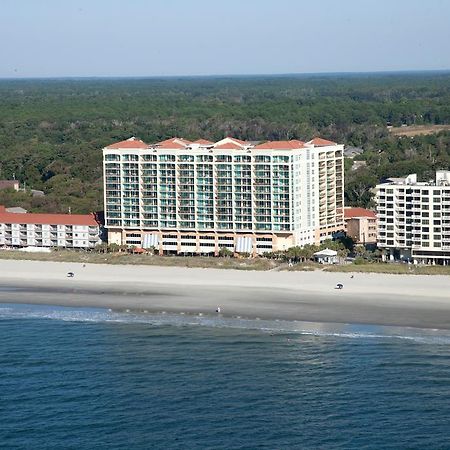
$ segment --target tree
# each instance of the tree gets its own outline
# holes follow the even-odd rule
[[[221,247],[219,251],[219,256],[222,257],[232,257],[234,253],[232,251],[225,247]]]

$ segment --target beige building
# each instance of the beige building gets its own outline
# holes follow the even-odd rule
[[[351,237],[357,244],[368,245],[375,245],[377,241],[377,220],[376,213],[367,209],[355,207],[344,207],[344,215],[347,235]]]
[[[383,184],[377,185],[378,247],[386,249],[388,259],[398,259],[411,260],[416,263],[435,264],[435,263],[448,265],[450,261],[450,171],[437,171],[435,180],[424,182],[418,182],[416,174],[411,174],[404,178],[394,178]]]
[[[286,249],[293,246],[319,242],[344,229],[343,204],[343,145],[317,138],[307,142],[296,140],[267,142],[258,145],[229,137],[213,143],[203,139],[192,142],[178,137],[152,144],[133,138],[103,148],[105,217],[109,243],[134,245],[145,248],[154,247],[162,253],[217,253],[223,247],[236,252],[246,252],[254,254]]]

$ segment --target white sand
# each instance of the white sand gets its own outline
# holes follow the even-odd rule
[[[0,260],[0,303],[35,303],[77,306],[90,306],[123,309],[213,314],[218,305],[224,315],[329,322],[366,323],[450,329],[450,277],[436,276],[365,274],[355,274],[353,280],[348,273],[304,272],[270,272],[209,269],[193,269],[172,267],[96,265],[69,263]],[[333,289],[338,282],[345,284],[342,290]],[[75,278],[66,278],[69,271],[75,272]]]

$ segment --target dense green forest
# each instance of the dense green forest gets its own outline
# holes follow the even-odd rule
[[[365,152],[356,158],[366,160],[366,166],[351,171],[351,163],[346,164],[346,204],[369,205],[371,200],[370,188],[382,178],[416,172],[421,177],[431,177],[436,168],[450,168],[450,132],[414,137],[397,137],[390,134],[386,125],[450,124],[450,73],[400,73],[395,74],[281,76],[123,79],[13,80],[0,80],[0,179],[10,179],[14,176],[28,187],[45,191],[45,197],[32,197],[28,191],[16,194],[0,190],[0,204],[23,206],[31,211],[74,212],[82,213],[102,209],[101,150],[105,145],[134,135],[152,143],[173,136],[195,139],[201,137],[215,141],[227,135],[250,140],[283,139],[309,139],[317,135],[351,146],[361,147]]]

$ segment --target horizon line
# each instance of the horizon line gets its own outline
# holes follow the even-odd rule
[[[39,80],[119,80],[132,79],[136,80],[153,79],[191,79],[214,78],[238,78],[289,77],[308,77],[331,76],[353,76],[376,75],[385,75],[444,74],[450,74],[450,69],[406,69],[402,70],[388,70],[366,71],[348,71],[326,72],[297,72],[275,73],[234,74],[219,74],[181,75],[102,75],[86,75],[74,76],[70,75],[54,76],[6,77],[0,76],[0,81],[16,81]]]

